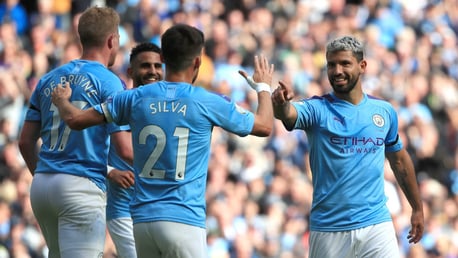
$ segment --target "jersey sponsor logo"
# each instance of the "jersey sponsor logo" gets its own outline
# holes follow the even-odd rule
[[[374,124],[378,127],[383,127],[385,123],[384,119],[381,115],[377,114],[374,114],[372,118]]]
[[[342,148],[338,151],[341,153],[354,154],[361,154],[372,153],[376,153],[377,149],[378,148]]]
[[[375,153],[379,148],[379,147],[384,145],[384,139],[378,137],[374,138],[370,137],[348,137],[334,136],[330,138],[330,142],[334,145],[338,145],[340,149],[339,152],[342,153]]]
[[[335,136],[331,136],[330,139],[331,143],[336,145],[357,146],[362,146],[370,144],[371,145],[376,146],[380,146],[384,145],[384,139],[379,137],[374,138],[370,137],[349,137]]]

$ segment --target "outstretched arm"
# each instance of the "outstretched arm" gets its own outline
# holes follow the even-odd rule
[[[424,229],[424,217],[422,203],[415,174],[413,163],[408,153],[404,148],[400,151],[392,153],[386,153],[387,158],[393,171],[397,181],[412,208],[411,221],[411,229],[408,236],[409,243],[416,243],[420,241],[422,237]]]
[[[64,85],[58,84],[54,89],[52,93],[52,98],[53,104],[57,106],[61,119],[72,129],[77,130],[81,130],[94,125],[102,124],[106,121],[104,115],[99,113],[93,108],[82,110],[72,105],[69,100],[71,96],[72,92],[70,85],[67,83]]]
[[[280,81],[278,86],[275,90],[272,95],[272,100],[274,113],[274,117],[282,121],[284,125],[287,130],[292,130],[294,126],[297,119],[297,112],[290,102],[294,96],[293,90],[287,85],[284,82]]]
[[[257,110],[255,114],[255,119],[253,128],[250,134],[263,137],[269,136],[272,130],[273,126],[273,113],[272,104],[270,99],[271,93],[271,85],[274,68],[273,64],[269,64],[269,63],[266,57],[261,55],[262,56],[254,56],[254,72],[253,77],[248,76],[245,71],[238,71],[247,81],[252,88],[257,91],[258,97],[258,105]]]

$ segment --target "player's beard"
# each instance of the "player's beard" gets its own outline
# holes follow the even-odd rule
[[[333,79],[331,78],[329,78],[331,85],[335,93],[342,94],[347,94],[351,92],[356,86],[358,82],[360,79],[360,75],[357,76],[352,78],[356,78],[353,80],[349,80],[347,84],[342,86],[343,85],[336,85]]]
[[[150,73],[141,77],[137,77],[136,79],[137,85],[144,85],[154,83],[162,80],[161,76],[156,74],[152,74]]]

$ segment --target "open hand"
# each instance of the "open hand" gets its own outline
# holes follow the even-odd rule
[[[257,56],[257,54],[254,58],[254,73],[252,77],[249,76],[245,71],[239,70],[239,74],[240,74],[245,78],[252,88],[256,90],[256,83],[265,83],[271,86],[274,69],[274,65],[269,63],[266,57],[263,55]]]

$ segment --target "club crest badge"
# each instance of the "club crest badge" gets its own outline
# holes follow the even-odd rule
[[[381,115],[377,114],[376,114],[372,116],[373,123],[378,127],[383,127],[385,123],[384,119]]]

